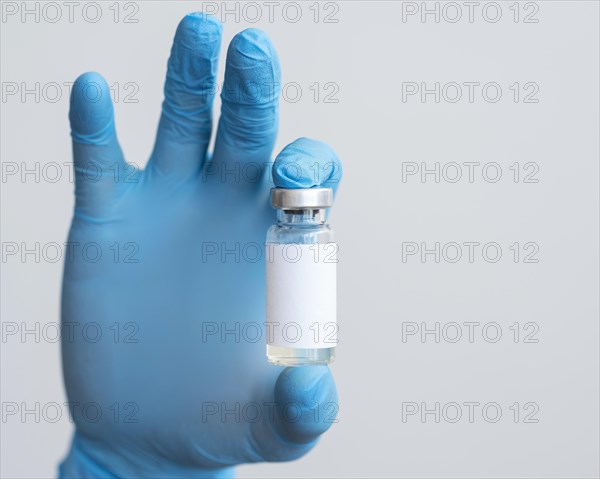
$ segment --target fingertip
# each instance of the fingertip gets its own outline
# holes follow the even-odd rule
[[[223,99],[227,102],[240,105],[250,105],[271,104],[276,105],[280,92],[280,79],[281,75],[279,59],[274,46],[267,34],[259,29],[249,28],[235,35],[228,48],[225,81],[226,87],[223,92]]]
[[[342,167],[340,159],[334,150],[325,142],[308,138],[300,138],[286,146],[276,158],[272,168],[273,180],[276,187],[291,188],[331,187],[335,190],[342,176]]]
[[[222,23],[216,18],[202,12],[193,12],[186,15],[180,22],[177,28],[175,38],[175,42],[184,47],[195,50],[199,47],[206,47],[207,44],[216,43],[220,44],[222,32]]]
[[[215,77],[217,72],[221,41],[222,25],[216,18],[201,12],[195,12],[186,15],[178,24],[168,64],[167,79],[165,85],[166,107],[170,112],[171,116],[176,116],[180,110],[184,112],[197,107],[199,94],[202,106],[211,105],[215,86]]]
[[[328,429],[335,420],[338,408],[338,397],[335,383],[328,367],[324,366],[306,366],[285,369],[278,378],[275,389],[275,399],[280,407],[281,428],[286,436],[295,443],[306,443],[314,440]]]
[[[231,55],[230,60],[230,64],[235,67],[243,68],[256,62],[263,62],[270,61],[277,58],[277,54],[272,42],[268,36],[264,31],[254,28],[248,28],[237,34],[233,38],[229,46],[228,55]]]
[[[305,398],[315,391],[321,381],[331,378],[330,372],[328,366],[303,366],[299,367],[287,367],[279,376],[276,383],[276,390],[283,400],[293,399],[296,400]]]
[[[69,117],[71,128],[71,134],[73,141],[84,144],[101,145],[109,143],[114,135],[114,116],[112,99],[109,87],[103,76],[96,72],[86,72],[78,77],[74,83],[71,91]]]

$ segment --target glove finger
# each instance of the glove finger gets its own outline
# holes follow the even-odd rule
[[[330,187],[336,191],[342,176],[342,166],[340,160],[334,150],[324,142],[306,138],[300,138],[286,146],[276,158],[272,169],[273,181],[276,187],[290,188]]]
[[[74,84],[71,92],[69,117],[71,128],[75,178],[75,215],[98,219],[106,216],[117,194],[117,190],[127,176],[124,158],[116,136],[112,98],[106,81],[99,73],[87,72],[78,77]]]
[[[256,29],[247,29],[235,36],[231,42],[228,49],[223,90],[221,95],[222,101],[221,115],[215,144],[213,168],[222,182],[245,182],[245,175],[238,173],[250,164],[262,169],[269,164],[277,133],[281,76],[278,56],[270,40],[264,32]]]
[[[218,20],[205,14],[197,12],[186,15],[178,25],[169,59],[164,90],[164,100],[154,149],[149,162],[150,171],[162,175],[176,175],[182,179],[198,174],[205,160],[212,129],[212,106],[217,87],[216,78],[221,40],[222,26]]]
[[[254,432],[256,452],[262,461],[286,461],[295,459],[307,453],[316,443],[320,435],[329,429],[333,423],[337,422],[338,402],[337,392],[332,375],[326,366],[306,366],[287,368],[279,375],[274,389],[275,417],[256,424],[260,430]]]

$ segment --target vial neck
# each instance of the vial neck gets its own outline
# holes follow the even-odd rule
[[[325,222],[325,209],[295,209],[291,210],[287,209],[279,209],[277,212],[277,221],[279,225],[293,225],[300,226],[298,225],[306,226],[323,225]]]

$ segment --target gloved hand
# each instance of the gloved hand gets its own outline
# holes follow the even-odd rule
[[[275,221],[269,202],[271,156],[277,130],[280,71],[277,55],[265,33],[251,28],[233,38],[228,50],[220,121],[212,159],[207,153],[212,123],[212,110],[222,26],[214,18],[190,13],[178,26],[168,66],[164,101],[155,146],[145,171],[126,165],[115,133],[112,102],[106,82],[96,72],[79,76],[72,90],[70,114],[76,182],[76,203],[69,238],[62,293],[62,351],[65,384],[76,430],[68,455],[60,467],[60,477],[216,477],[233,475],[233,465],[251,462],[292,460],[308,452],[336,417],[338,396],[328,367],[279,368],[268,364],[265,355],[265,298],[264,243],[267,228]],[[336,186],[342,170],[333,149],[317,141],[301,138],[284,149],[276,160],[272,175],[276,185],[285,187]],[[315,161],[320,165],[321,175],[315,175]],[[257,245],[264,255],[257,259]]]

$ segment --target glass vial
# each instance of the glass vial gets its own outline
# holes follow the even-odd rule
[[[334,241],[333,231],[326,222],[326,208],[333,206],[333,190],[328,188],[291,189],[272,188],[271,193],[271,204],[277,211],[277,223],[269,228],[266,241],[266,277],[267,315],[266,321],[267,357],[270,363],[283,366],[320,365],[329,364],[335,358],[335,347],[337,343],[336,292],[337,245]]]

